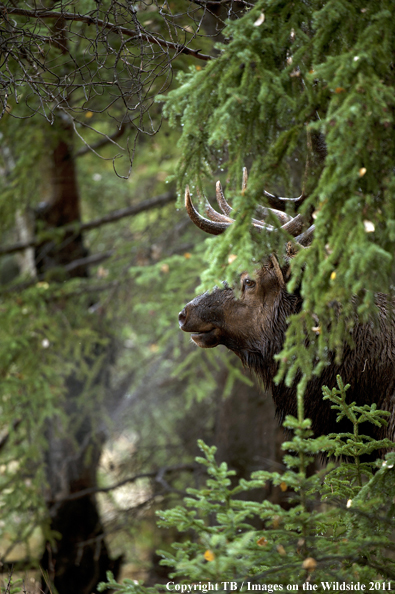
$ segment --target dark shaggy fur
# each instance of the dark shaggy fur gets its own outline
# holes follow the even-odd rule
[[[287,324],[287,318],[301,309],[302,302],[298,296],[288,293],[283,282],[280,269],[269,261],[253,278],[244,273],[241,277],[241,297],[237,299],[232,289],[216,289],[211,293],[205,293],[187,304],[179,316],[180,329],[191,333],[192,340],[201,348],[213,348],[221,343],[237,354],[245,366],[253,370],[262,380],[264,385],[271,388],[278,415],[281,421],[288,413],[297,417],[296,382],[290,389],[282,382],[277,386],[273,380],[279,367],[273,356],[282,350]],[[379,429],[370,424],[361,427],[361,433],[365,432],[376,438],[395,438],[395,326],[393,316],[387,315],[388,298],[381,294],[377,295],[378,319],[363,325],[356,323],[352,335],[355,348],[351,348],[345,343],[341,364],[335,364],[333,356],[321,375],[310,380],[305,393],[305,416],[312,420],[312,427],[315,435],[352,430],[349,421],[336,423],[336,414],[331,410],[329,401],[323,401],[321,388],[324,384],[330,388],[336,386],[336,375],[340,375],[345,383],[351,383],[347,401],[360,405],[376,403],[378,407],[391,413],[387,428]]]

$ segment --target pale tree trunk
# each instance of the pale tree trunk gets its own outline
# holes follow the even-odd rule
[[[34,237],[34,228],[35,224],[34,213],[29,209],[23,212],[18,210],[15,217],[16,223],[17,241],[24,242],[31,241]],[[17,259],[21,274],[26,277],[36,278],[35,254],[33,248],[28,248],[22,252],[17,254]]]

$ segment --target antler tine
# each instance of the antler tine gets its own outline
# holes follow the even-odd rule
[[[265,207],[258,205],[257,207],[258,215],[259,213],[262,217],[266,217],[268,216],[270,212],[276,216],[279,221],[283,224],[287,223],[292,220],[293,220],[293,217],[282,211],[273,208]]]
[[[190,194],[189,190],[189,186],[186,186],[185,195],[185,206],[188,214],[193,223],[198,227],[209,234],[218,235],[224,232],[231,224],[230,222],[226,222],[212,221],[200,215],[192,203]]]
[[[299,213],[297,216],[293,218],[280,228],[284,230],[294,237],[300,233],[301,233],[303,226],[303,219],[302,217]]]
[[[264,192],[265,196],[266,196],[272,199],[283,201],[295,202],[302,201],[305,197],[305,195],[303,193],[298,197],[295,198],[281,197],[270,193],[265,190]]]
[[[299,244],[304,247],[308,246],[312,242],[315,229],[315,225],[313,224],[305,231],[299,235],[295,237],[295,241]]]
[[[231,218],[219,213],[214,209],[212,207],[208,201],[206,199],[205,206],[205,211],[209,218],[213,221],[222,222],[233,223],[234,219]]]
[[[232,209],[228,203],[227,202],[224,195],[220,181],[217,181],[216,186],[216,198],[219,206],[223,213],[227,216],[231,213]]]
[[[245,191],[247,187],[248,177],[248,171],[246,167],[243,167],[242,187],[242,192],[244,192]]]
[[[231,218],[219,213],[213,209],[211,205],[207,199],[206,198],[204,199],[205,203],[205,212],[208,216],[211,221],[217,222],[221,222],[230,223],[234,222],[234,219]],[[196,191],[200,201],[202,202],[203,198],[198,188],[196,188]]]
[[[230,223],[234,222],[234,219],[231,218],[221,214],[214,210],[206,198],[204,199],[205,203],[205,212],[208,216],[211,221],[219,222],[223,222]],[[198,188],[196,188],[196,191],[200,201],[202,202],[203,198]]]
[[[257,210],[259,209],[261,211],[263,218],[267,217],[270,212],[275,215],[282,225],[286,224],[292,221],[293,217],[282,211],[273,208],[265,207],[258,205]],[[243,193],[247,187],[248,177],[248,171],[246,167],[243,167],[242,190]],[[253,222],[257,222],[265,225],[264,220],[260,221],[253,220]],[[269,195],[269,193],[265,191],[265,195]]]

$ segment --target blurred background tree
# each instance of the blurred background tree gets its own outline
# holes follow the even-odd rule
[[[196,351],[178,331],[176,314],[193,294],[204,265],[202,238],[182,212],[175,209],[176,191],[170,178],[181,155],[177,142],[181,127],[172,130],[162,119],[162,107],[153,100],[172,86],[174,74],[192,67],[196,72],[219,53],[212,47],[219,38],[226,18],[236,19],[252,4],[241,2],[108,3],[104,2],[66,2],[30,5],[20,1],[2,4],[1,39],[1,168],[0,187],[2,242],[0,249],[1,315],[1,500],[2,512],[0,546],[3,571],[20,570],[36,581],[40,564],[43,590],[55,587],[58,592],[91,593],[110,568],[116,576],[123,564],[124,575],[158,577],[154,549],[160,544],[152,514],[158,501],[162,506],[183,495],[188,484],[199,485],[200,473],[194,463],[198,437],[219,446],[219,456],[237,470],[237,477],[247,478],[252,470],[275,466],[281,433],[273,422],[273,403],[227,354]],[[269,492],[256,495],[282,497]]]

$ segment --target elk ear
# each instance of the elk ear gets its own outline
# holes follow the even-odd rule
[[[283,274],[279,265],[277,258],[273,253],[270,257],[271,261],[273,265],[273,268],[276,274],[277,279],[281,288],[285,288],[285,283],[284,279]]]

